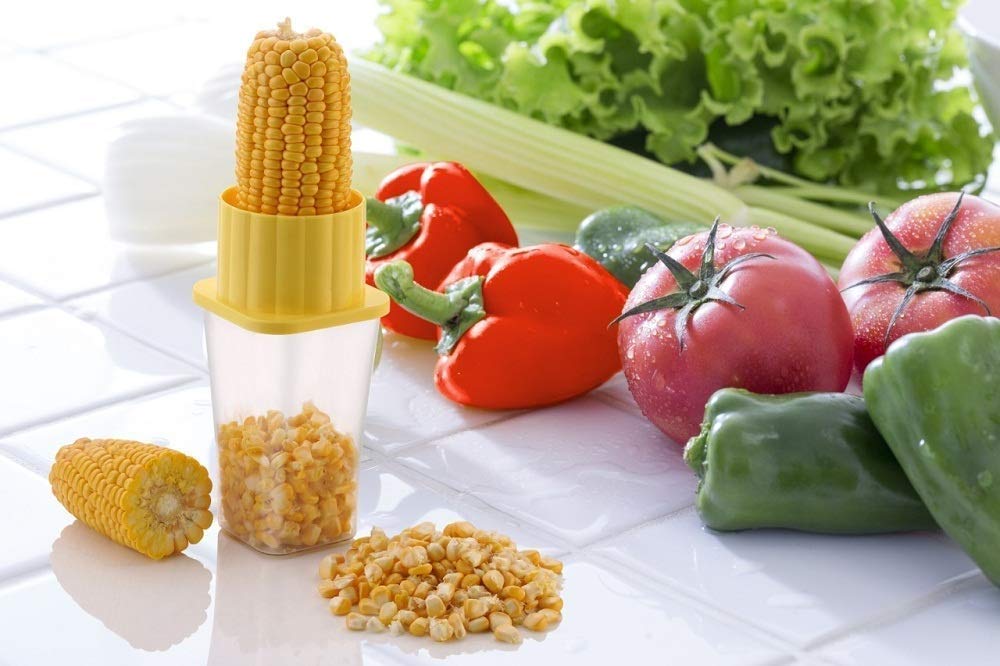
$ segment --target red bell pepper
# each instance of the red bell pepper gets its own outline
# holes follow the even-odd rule
[[[375,197],[367,200],[366,281],[373,285],[375,272],[382,264],[403,259],[412,266],[416,279],[425,285],[436,289],[455,264],[473,247],[483,242],[494,241],[517,246],[518,239],[509,219],[500,206],[471,173],[457,162],[414,163],[389,174],[382,182]],[[390,330],[414,337],[432,340],[437,336],[435,326],[394,304],[381,323]]]
[[[414,282],[413,269],[402,260],[381,266],[375,276],[376,285],[402,307],[440,327],[435,382],[439,391],[450,399],[466,405],[488,408],[527,408],[553,404],[587,392],[605,382],[620,369],[616,332],[608,323],[620,314],[629,291],[594,259],[566,245],[546,244],[518,249],[495,243],[485,243],[473,248],[442,282],[442,292],[431,291]]]

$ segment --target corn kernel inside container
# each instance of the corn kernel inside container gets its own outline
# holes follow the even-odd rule
[[[352,159],[350,146],[351,116],[349,77],[345,55],[332,35],[314,28],[302,33],[294,32],[287,17],[275,30],[258,32],[248,51],[238,101],[237,146],[237,206],[250,212],[289,215],[319,215],[343,211],[350,207]]]
[[[281,411],[271,410],[264,415],[227,423],[220,427],[218,437],[222,511],[221,526],[258,550],[278,554],[343,540],[353,535],[356,517],[358,452],[353,438],[336,430],[328,415],[307,401],[300,413],[287,419]]]
[[[390,538],[382,529],[373,528],[370,536],[356,539],[346,554],[332,553],[320,561],[318,593],[329,600],[330,613],[344,617],[348,630],[427,636],[438,642],[460,640],[470,633],[492,632],[498,642],[521,643],[520,626],[530,631],[545,631],[561,621],[563,604],[561,596],[562,563],[532,550],[520,550],[508,536],[476,528],[468,522],[451,523],[439,532],[433,524],[425,521]]]

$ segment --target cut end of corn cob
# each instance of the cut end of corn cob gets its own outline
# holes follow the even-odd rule
[[[214,518],[209,510],[212,484],[206,469],[193,458],[168,448],[126,440],[83,438],[60,449],[49,476],[54,495],[74,516],[92,528],[119,543],[154,559],[159,559],[185,549],[189,543],[198,543]]]
[[[346,59],[341,47],[330,34],[314,28],[301,34],[292,30],[290,19],[285,19],[276,30],[258,32],[249,49],[239,94],[237,136],[237,205],[245,210],[266,214],[303,215],[329,214],[349,208],[351,200],[350,85]]]

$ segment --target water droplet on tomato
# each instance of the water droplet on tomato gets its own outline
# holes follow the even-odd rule
[[[989,470],[985,470],[980,472],[977,476],[977,481],[980,486],[985,489],[990,487],[992,484],[992,474]]]
[[[628,359],[632,360],[633,358],[634,360],[634,347],[630,347],[627,351],[626,355]]]
[[[777,235],[777,230],[772,226],[773,227],[768,227],[766,230],[768,234],[773,235]]]
[[[724,223],[720,223],[717,232],[717,239],[723,239],[727,238],[733,234],[733,228],[728,224]]]
[[[689,235],[681,238],[677,240],[674,244],[676,246],[682,246],[688,244],[691,240],[693,236]]]
[[[753,233],[753,238],[759,241],[764,240],[767,236],[767,232],[763,230],[759,230]]]
[[[733,244],[734,249],[741,251],[746,248],[746,242],[742,239],[736,239]]]

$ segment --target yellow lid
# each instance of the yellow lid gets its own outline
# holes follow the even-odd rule
[[[199,281],[194,288],[194,300],[200,306],[248,330],[270,334],[296,333],[381,317],[389,311],[389,296],[365,284],[365,200],[357,191],[352,190],[350,207],[339,213],[301,216],[276,215],[250,212],[236,206],[236,188],[229,188],[221,195],[218,240],[218,277]]]

